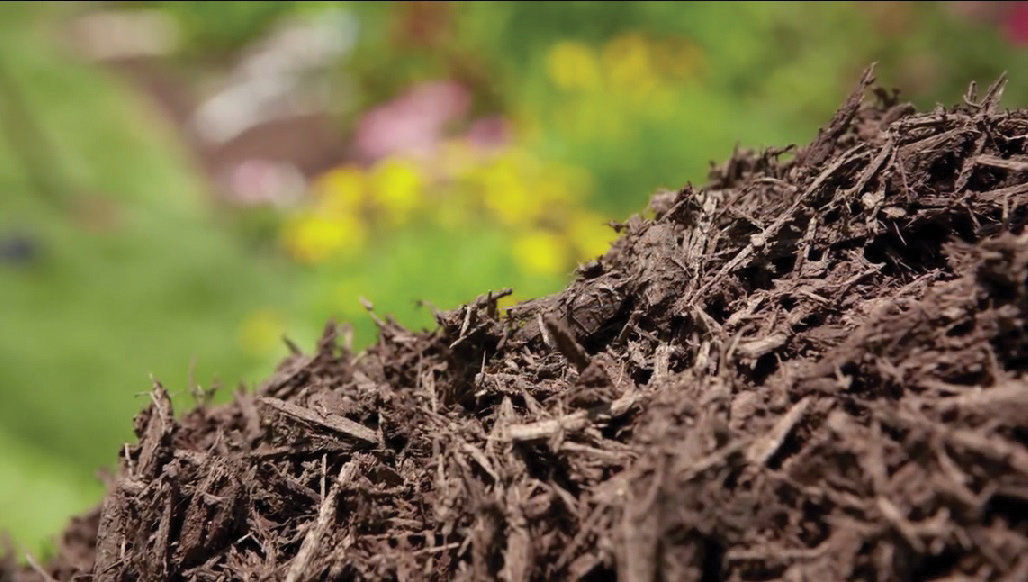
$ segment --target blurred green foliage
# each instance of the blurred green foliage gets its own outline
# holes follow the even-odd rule
[[[333,72],[352,80],[353,95],[341,108],[340,130],[354,127],[367,111],[424,82],[451,79],[470,91],[470,113],[452,128],[455,136],[477,118],[501,115],[513,128],[508,149],[496,155],[471,155],[449,134],[435,157],[423,161],[391,156],[375,165],[346,165],[317,179],[307,200],[295,208],[234,210],[215,204],[176,132],[131,86],[113,72],[75,58],[61,40],[68,17],[93,6],[4,5],[0,11],[0,143],[0,236],[18,232],[38,246],[38,260],[0,266],[0,527],[37,552],[71,513],[87,508],[100,495],[93,469],[112,465],[154,374],[172,390],[180,407],[190,403],[190,362],[195,360],[195,381],[207,388],[219,377],[230,388],[261,379],[283,353],[281,332],[308,346],[327,317],[354,321],[359,345],[373,340],[374,328],[355,298],[364,296],[408,325],[429,326],[432,316],[416,299],[447,309],[487,289],[513,286],[521,299],[562,287],[576,262],[596,254],[599,223],[638,211],[652,191],[703,181],[710,160],[724,160],[737,145],[756,147],[807,142],[870,61],[879,61],[878,78],[924,106],[956,100],[972,78],[986,84],[1006,69],[1012,74],[1005,103],[1024,105],[1028,93],[1025,49],[1006,44],[993,22],[976,22],[937,4],[759,3],[522,3],[415,4],[146,2],[178,21],[184,45],[176,58],[182,70],[226,62],[283,20],[345,9],[358,19],[357,47]]]
[[[263,305],[281,303],[290,266],[251,256],[223,227],[224,222],[204,200],[204,188],[163,121],[113,75],[76,62],[54,45],[50,19],[39,19],[36,12],[1,8],[0,20],[0,70],[26,107],[26,118],[1,118],[0,126],[30,125],[17,142],[0,138],[0,233],[25,235],[36,246],[37,260],[24,264],[0,263],[0,527],[34,548],[59,529],[71,513],[85,510],[102,492],[94,470],[112,466],[121,443],[130,436],[132,415],[144,402],[151,372],[180,394],[185,391],[190,360],[196,358],[196,379],[208,387],[216,376],[233,385],[240,380],[256,380],[260,361],[239,351],[235,328],[246,313]],[[62,186],[57,198],[43,196],[18,150],[32,147],[46,155],[48,177]]]

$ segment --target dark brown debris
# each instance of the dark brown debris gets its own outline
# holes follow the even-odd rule
[[[163,388],[155,386],[152,405],[137,418],[138,443],[126,448],[119,474],[100,508],[71,524],[46,574],[60,580],[773,580],[1028,580],[1028,201],[1028,110],[1000,111],[1001,79],[980,98],[972,91],[956,107],[920,114],[882,90],[873,104],[864,99],[873,81],[870,70],[812,145],[794,151],[740,152],[713,172],[707,187],[659,194],[652,219],[631,218],[608,254],[583,267],[565,291],[499,312],[494,292],[438,317],[438,329],[418,334],[381,319],[379,342],[357,355],[339,343],[340,328],[330,325],[314,355],[292,354],[256,394],[242,393],[229,405],[198,408],[175,420]],[[25,568],[13,579],[40,580],[39,569]]]

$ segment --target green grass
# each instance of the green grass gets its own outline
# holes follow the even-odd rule
[[[33,447],[22,438],[16,438],[0,430],[0,490],[0,515],[5,526],[25,548],[37,556],[48,551],[46,541],[66,524],[69,516],[84,511],[95,503],[102,490],[98,481],[87,472],[46,450]]]
[[[0,60],[27,109],[31,133],[0,141],[0,234],[27,233],[40,244],[40,259],[28,265],[0,264],[0,489],[0,530],[6,530],[24,547],[38,553],[71,513],[85,509],[99,498],[100,486],[92,476],[97,467],[112,465],[123,442],[131,438],[132,416],[146,401],[138,396],[150,388],[149,372],[163,381],[185,404],[189,362],[195,358],[197,380],[206,387],[218,377],[232,385],[239,380],[255,381],[268,372],[269,363],[240,350],[235,334],[244,315],[264,305],[289,305],[290,265],[249,253],[208,205],[205,192],[184,152],[178,149],[171,130],[112,75],[75,62],[57,48],[50,31],[25,7],[0,8]],[[27,147],[26,139],[43,151],[47,174],[42,180],[56,186],[49,197],[35,188],[17,148]]]

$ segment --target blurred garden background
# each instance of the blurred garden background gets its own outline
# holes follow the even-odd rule
[[[110,470],[154,376],[172,391],[180,411],[206,390],[220,386],[219,399],[262,380],[286,352],[283,334],[307,350],[329,317],[353,323],[357,348],[376,337],[359,297],[411,327],[431,327],[431,306],[448,309],[489,289],[514,287],[514,301],[559,290],[579,263],[601,254],[614,234],[605,223],[641,210],[651,193],[703,181],[712,161],[724,161],[733,149],[809,142],[870,61],[878,61],[877,77],[922,107],[958,100],[971,79],[987,85],[1005,70],[1011,75],[1005,105],[1028,105],[1028,3],[472,3],[311,3],[129,2],[0,5],[0,525],[22,549],[42,554],[70,515],[94,505],[102,491],[97,469]]]

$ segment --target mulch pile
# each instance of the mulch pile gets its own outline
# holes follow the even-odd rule
[[[125,448],[119,472],[100,508],[72,524],[47,572],[58,580],[631,580],[1028,579],[1028,233],[1028,110],[999,111],[1002,79],[979,97],[972,86],[960,105],[921,114],[880,88],[864,99],[873,82],[870,69],[827,127],[805,148],[738,153],[713,171],[709,185],[655,195],[648,214],[614,226],[623,234],[606,255],[583,266],[565,291],[499,312],[496,292],[438,316],[438,329],[418,334],[383,319],[377,344],[356,355],[346,345],[345,328],[330,325],[313,356],[294,352],[257,392],[240,392],[230,405],[198,408],[176,419],[165,389],[155,386],[151,406],[136,418],[138,444]],[[43,567],[12,574],[14,580],[41,579]]]

